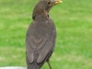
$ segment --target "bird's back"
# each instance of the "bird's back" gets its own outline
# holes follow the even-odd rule
[[[27,57],[27,61],[28,69],[40,69],[40,68],[44,63],[44,62],[48,60],[53,51],[55,45],[55,41],[56,33],[55,27],[51,19],[46,19],[48,20],[43,20],[33,21],[29,27],[27,32],[26,39],[26,45]]]

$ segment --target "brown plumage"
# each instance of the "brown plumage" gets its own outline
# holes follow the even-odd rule
[[[29,27],[27,32],[26,39],[26,53],[27,51],[26,57],[27,65],[27,69],[40,69],[45,62],[47,62],[50,68],[51,69],[50,62],[49,64],[49,59],[54,49],[55,45],[56,34],[56,30],[53,22],[50,18],[49,16],[49,12],[51,8],[52,7],[56,4],[60,3],[60,1],[55,2],[57,1],[47,0],[40,0],[35,7],[33,11],[33,17],[32,15],[33,21]]]

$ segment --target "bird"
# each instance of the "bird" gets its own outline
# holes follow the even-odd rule
[[[58,1],[52,0],[39,0],[39,1],[36,5],[33,10],[32,18],[33,20],[31,24],[29,25],[26,36],[26,57],[27,69],[39,69],[43,66],[45,62],[47,62],[50,69],[52,69],[52,68],[49,61],[51,56],[53,52],[55,47],[56,35],[56,28],[53,21],[52,20],[49,15],[49,11],[50,11],[52,7],[62,2],[60,1],[62,0],[56,0]]]

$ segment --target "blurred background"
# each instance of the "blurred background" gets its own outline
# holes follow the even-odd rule
[[[51,58],[51,61],[50,61],[53,68],[54,69],[92,69],[92,0],[63,0],[63,3],[59,4],[52,8],[50,12],[50,16],[54,22],[56,27],[57,32],[56,47],[54,52]],[[26,66],[26,62],[25,57],[26,59],[25,46],[25,38],[27,29],[29,25],[32,21],[32,11],[35,5],[39,0],[0,0],[0,67],[3,66]],[[45,65],[41,68],[44,69],[49,69],[49,68],[46,62]]]

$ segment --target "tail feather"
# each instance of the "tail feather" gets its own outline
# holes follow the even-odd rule
[[[26,57],[27,67],[27,69],[40,69],[40,67],[44,64],[42,63],[37,63],[38,53],[38,51],[36,49],[34,52],[34,60],[31,64],[30,61],[29,62],[28,57]]]
[[[29,67],[26,69],[40,69],[39,65],[36,63],[31,63],[30,64],[29,63],[27,67]]]

